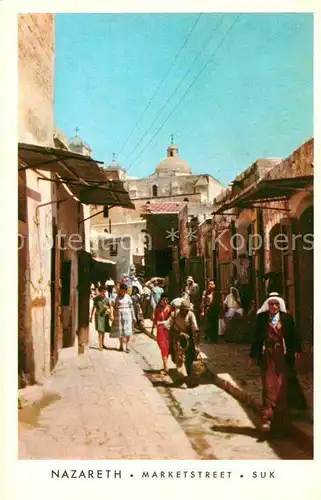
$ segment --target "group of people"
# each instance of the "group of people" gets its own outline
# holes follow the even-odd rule
[[[230,292],[222,303],[221,296],[216,290],[214,281],[210,280],[200,300],[198,286],[190,276],[181,296],[170,302],[165,282],[155,278],[146,283],[140,283],[140,287],[134,286],[130,289],[124,281],[114,284],[110,282],[99,286],[97,294],[93,298],[93,306],[91,320],[95,317],[95,324],[99,339],[99,350],[103,349],[105,332],[112,332],[119,340],[119,349],[128,352],[128,344],[135,325],[144,328],[143,319],[151,315],[163,366],[162,372],[167,373],[169,355],[179,369],[184,363],[188,378],[192,373],[193,363],[199,354],[200,334],[198,324],[199,319],[204,321],[205,340],[217,340],[219,332],[219,319],[223,313],[227,324],[236,315],[243,315],[243,310],[237,288],[231,287]],[[294,365],[300,358],[301,347],[292,316],[287,312],[285,302],[277,293],[270,293],[259,310],[255,312],[255,326],[252,337],[248,366],[259,365],[261,370],[262,386],[262,431],[269,431],[272,422],[282,420],[289,401],[289,395],[296,398],[295,406],[305,407],[306,403],[295,374]]]
[[[166,279],[154,278],[147,282],[138,282],[139,285],[128,286],[126,282],[127,275],[124,275],[121,281],[115,284],[110,278],[104,284],[100,283],[91,286],[91,296],[93,305],[90,317],[91,323],[95,318],[95,327],[98,333],[99,351],[104,349],[105,332],[109,332],[110,336],[119,338],[119,350],[129,352],[129,342],[135,327],[142,331],[146,331],[144,324],[144,318],[151,318],[153,322],[153,330],[157,332],[156,336],[163,363],[163,372],[167,372],[167,361],[170,354],[175,365],[180,368],[184,363],[188,375],[190,375],[193,361],[199,350],[199,330],[195,314],[193,310],[194,306],[192,299],[196,294],[185,292],[184,296],[169,302]],[[196,287],[188,283],[189,290],[195,291]]]
[[[133,332],[134,325],[137,320],[135,310],[133,298],[128,293],[128,288],[126,284],[121,282],[116,285],[100,285],[92,295],[93,305],[90,317],[90,322],[95,318],[95,328],[98,334],[99,350],[102,351],[104,347],[105,332],[113,333],[114,336],[119,338],[119,350],[129,352],[128,344]]]

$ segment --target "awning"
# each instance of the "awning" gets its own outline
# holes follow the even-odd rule
[[[224,212],[233,208],[255,208],[256,203],[264,203],[268,202],[286,200],[297,191],[308,190],[307,187],[313,183],[313,176],[304,176],[300,177],[275,179],[263,179],[248,188],[232,198],[228,199],[219,206],[212,214],[219,214]]]
[[[96,161],[89,157],[66,150],[55,148],[19,143],[18,153],[20,162],[19,171],[30,169],[53,172],[58,175],[58,181],[52,180],[54,182],[60,182],[66,185],[75,197],[82,203],[89,205],[119,206],[133,209],[135,207],[131,201],[128,192],[124,189],[122,181],[108,179],[105,172],[98,164],[103,162]]]
[[[96,257],[92,257],[92,259],[93,261],[105,264],[116,265],[116,262],[103,258],[98,257],[94,256]]]

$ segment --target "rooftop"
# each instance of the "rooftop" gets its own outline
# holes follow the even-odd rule
[[[155,214],[160,213],[176,213],[180,212],[180,211],[185,204],[186,203],[176,202],[161,202],[157,203],[148,203],[143,207],[143,211],[147,213],[151,213]]]

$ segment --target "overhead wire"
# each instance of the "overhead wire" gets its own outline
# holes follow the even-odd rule
[[[157,87],[152,97],[148,102],[143,112],[126,138],[122,144],[117,154],[117,158],[121,154],[136,130],[149,109],[154,101],[160,90],[164,84],[169,75],[171,71],[188,42],[197,25],[200,20],[202,13],[200,13],[197,17],[179,49],[174,58],[165,75]]]
[[[222,23],[224,18],[224,14],[222,14],[219,20],[215,25],[210,35],[206,40],[202,46],[202,47],[189,66],[177,85],[166,101],[164,105],[160,110],[156,117],[148,128],[144,133],[141,138],[132,149],[130,153],[126,157],[126,159],[130,157],[143,141],[158,120],[169,103],[175,95],[179,89],[189,73],[196,62],[199,59],[206,47],[211,41],[216,31]]]
[[[138,155],[133,162],[131,162],[127,170],[140,159],[143,154],[151,143],[174,113],[183,101],[189,92],[196,82],[200,77],[212,59],[217,53],[220,48],[238,21],[242,14],[239,14],[235,20],[226,32],[222,39],[208,59],[192,82],[187,89],[179,101],[165,119],[145,146]]]

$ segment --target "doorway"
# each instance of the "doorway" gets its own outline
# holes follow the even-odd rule
[[[172,270],[172,248],[166,248],[159,250],[155,250],[155,272],[156,276],[161,277],[165,277],[169,275]]]
[[[302,236],[298,250],[298,287],[300,318],[300,327],[302,338],[303,340],[313,344],[313,300],[314,296],[313,287],[314,272],[313,274],[314,262],[313,242],[314,236],[314,219],[313,206],[309,206],[302,214],[299,220],[299,228]]]

